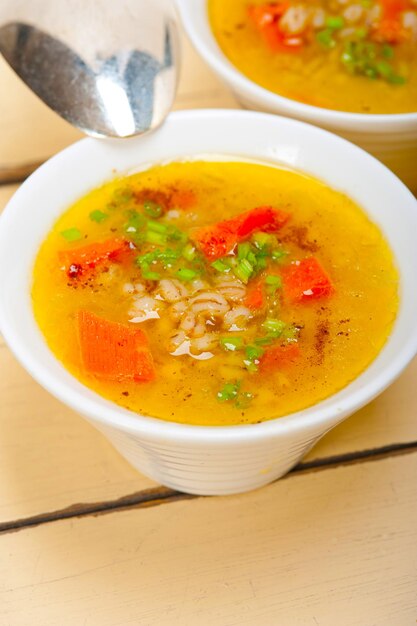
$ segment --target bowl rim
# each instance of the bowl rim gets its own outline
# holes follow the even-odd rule
[[[316,124],[331,125],[333,129],[358,130],[369,132],[387,132],[389,126],[389,132],[397,132],[401,130],[409,130],[411,126],[417,128],[417,112],[385,114],[361,113],[329,109],[304,103],[273,92],[261,86],[249,78],[234,66],[221,49],[210,27],[208,17],[208,0],[175,0],[180,17],[185,30],[195,49],[208,64],[226,83],[230,87],[235,87],[237,92],[242,92],[268,107],[270,112],[280,107],[279,113],[283,115],[293,115],[308,122]],[[206,43],[204,34],[198,26],[192,16],[193,10],[204,10],[210,39],[215,48],[215,53]]]
[[[179,443],[193,443],[197,448],[212,444],[219,445],[249,445],[275,436],[290,436],[299,431],[307,432],[317,430],[318,425],[325,432],[376,397],[397,378],[417,353],[417,327],[407,343],[379,373],[340,402],[334,400],[338,392],[310,407],[301,411],[255,424],[228,426],[208,426],[184,424],[133,413],[91,391],[68,372],[48,348],[57,369],[65,372],[71,381],[80,387],[75,392],[68,383],[60,379],[58,372],[51,375],[46,365],[38,362],[34,351],[20,339],[18,332],[8,320],[0,299],[0,327],[9,346],[17,358],[37,382],[65,404],[90,419],[98,425],[107,426],[141,437],[146,441],[165,442],[173,440]],[[171,113],[162,129],[154,132],[163,132],[165,125],[173,125],[179,120],[203,122],[208,119],[241,119],[242,123],[258,119],[266,120],[273,124],[282,124],[314,134],[328,137],[343,150],[347,149],[371,163],[406,196],[417,206],[417,201],[401,181],[381,163],[360,148],[327,131],[299,121],[265,113],[224,109],[203,109]],[[47,161],[26,180],[8,203],[0,220],[0,242],[7,239],[7,220],[20,202],[20,191],[30,189],[33,182],[37,183],[60,162],[77,162],[77,158],[103,140],[85,138],[64,149]],[[31,317],[34,321],[33,311],[29,304]],[[385,345],[376,358],[384,352]],[[38,328],[39,335],[46,341]],[[363,372],[364,374],[375,360]],[[322,407],[327,402],[329,406]]]

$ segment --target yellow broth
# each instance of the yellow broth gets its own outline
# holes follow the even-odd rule
[[[417,3],[412,0],[347,1],[329,0],[290,1],[266,3],[262,0],[208,0],[209,16],[213,33],[224,54],[246,76],[266,89],[288,98],[319,107],[350,112],[380,114],[417,112]],[[268,6],[287,7],[282,16],[252,12]],[[274,25],[266,24],[269,18],[275,20]]]
[[[36,319],[52,352],[77,379],[106,398],[135,412],[181,423],[207,425],[232,425],[254,423],[285,415],[313,405],[341,389],[356,378],[378,354],[390,333],[398,308],[398,277],[391,252],[380,230],[351,199],[314,179],[296,172],[251,162],[180,162],[156,167],[106,184],[82,197],[60,217],[43,243],[35,262],[32,295]],[[164,301],[160,294],[160,280],[144,280],[144,268],[135,259],[149,249],[164,250],[164,246],[143,243],[132,230],[132,214],[144,214],[144,207],[163,208],[162,214],[151,221],[193,235],[197,227],[209,225],[266,204],[287,212],[290,220],[272,238],[272,248],[279,251],[276,259],[267,258],[268,266],[245,285],[230,272],[219,272],[197,252],[191,264],[182,256],[163,272],[165,278],[177,275],[178,267],[197,267],[197,281],[179,281],[189,293],[180,300],[189,306],[190,298],[203,291],[215,292],[225,277],[246,294],[261,276],[278,276],[304,259],[316,258],[330,277],[334,293],[298,302],[288,302],[280,285],[268,285],[267,308],[251,311],[252,318],[239,322],[242,331],[225,328],[224,315],[202,313],[203,331],[214,336],[208,351],[213,356],[200,361],[188,355],[171,356],[176,347],[171,344],[187,314],[187,307]],[[99,316],[147,332],[157,377],[152,382],[112,381],[88,374],[82,362],[76,319],[79,310],[91,311]],[[85,245],[115,237],[136,240],[136,247],[127,263],[110,262],[82,280],[69,277],[60,259],[63,251],[74,251]],[[248,360],[247,347],[266,335],[265,319],[280,320],[286,329],[273,343],[299,346],[300,356],[288,366],[265,372],[257,366],[259,359]],[[140,322],[128,321],[142,315],[134,306],[144,296],[159,294],[155,301],[159,318]],[[240,336],[243,344],[234,351],[219,343],[220,338]],[[228,298],[228,311],[248,301],[239,297],[233,301]],[[236,394],[227,399],[221,394],[236,385]],[[183,246],[191,243],[174,241],[169,246]],[[269,350],[271,345],[263,345],[260,349]],[[180,310],[173,315],[173,304]],[[194,349],[194,357],[203,351]],[[158,268],[154,263],[147,271]]]

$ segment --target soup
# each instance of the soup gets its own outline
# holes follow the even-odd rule
[[[304,2],[297,0],[285,0],[266,3],[260,0],[209,0],[208,5],[212,30],[223,52],[241,72],[266,89],[294,100],[323,108],[360,113],[388,114],[417,112],[417,0],[311,0]]]
[[[367,367],[384,345],[396,316],[398,277],[390,250],[381,232],[348,197],[305,175],[259,163],[193,161],[158,166],[108,183],[82,197],[59,218],[41,247],[35,263],[32,297],[36,319],[53,353],[77,379],[103,396],[135,412],[181,423],[208,425],[231,425],[255,423],[307,408],[343,388]]]

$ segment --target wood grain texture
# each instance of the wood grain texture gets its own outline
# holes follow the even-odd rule
[[[154,482],[139,474],[113,450],[104,437],[79,416],[53,398],[31,379],[13,357],[0,336],[0,523],[51,512],[81,503],[86,504],[113,500],[157,486]],[[417,440],[417,399],[413,391],[417,373],[417,359],[397,382],[382,396],[327,435],[309,454],[306,460],[310,461],[389,445]],[[16,186],[0,186],[0,210],[18,187]]]
[[[242,496],[196,499],[152,508],[127,511],[76,520],[63,521],[0,536],[0,625],[5,626],[28,626],[28,615],[32,626],[128,626],[133,625],[166,626],[413,626],[417,617],[417,578],[416,557],[417,525],[417,482],[404,479],[417,473],[417,453],[405,456],[287,478],[268,487]]]

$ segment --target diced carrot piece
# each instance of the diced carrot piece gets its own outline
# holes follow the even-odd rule
[[[148,339],[143,331],[115,322],[104,319],[88,311],[82,310],[77,313],[78,332],[82,361],[87,372],[102,379],[117,381],[137,381],[148,382],[155,379],[155,371],[152,356],[148,344]]]
[[[328,296],[334,292],[334,288],[328,276],[318,260],[314,256],[301,260],[298,264],[293,264],[283,269],[283,289],[285,297],[292,302],[300,302]]]
[[[401,13],[406,10],[412,6],[410,0],[379,0],[383,10],[383,16],[390,19],[394,18],[398,18]]]
[[[213,261],[231,252],[236,244],[247,238],[256,231],[271,232],[277,232],[289,219],[289,214],[279,209],[275,209],[266,205],[265,207],[258,207],[229,220],[222,221],[216,224],[201,228],[194,232],[193,238],[205,256]]]
[[[173,208],[177,208],[185,210],[189,209],[195,206],[197,200],[196,195],[192,190],[188,189],[179,189],[172,192],[170,199],[169,205]]]
[[[291,5],[287,2],[269,3],[263,5],[249,6],[248,11],[249,16],[255,26],[262,36],[267,46],[273,51],[295,51],[304,45],[304,41],[302,37],[298,36],[292,36],[280,30],[280,19]]]
[[[264,288],[264,279],[260,279],[250,288],[246,296],[244,303],[248,308],[252,310],[256,310],[261,309],[264,305],[265,301]]]
[[[402,27],[401,16],[402,12],[412,7],[410,2],[407,0],[380,0],[382,8],[382,17],[380,21],[376,26],[373,32],[372,36],[375,41],[383,43],[390,43],[395,44],[405,40],[408,38],[408,32]]]
[[[74,268],[75,273],[81,273],[94,268],[98,265],[108,260],[115,261],[120,260],[124,253],[129,252],[129,244],[126,240],[120,239],[111,239],[101,242],[96,242],[88,245],[59,252],[59,260],[63,267],[71,274],[71,268]],[[79,272],[75,272],[76,268]]]
[[[290,6],[288,2],[282,2],[280,3],[268,3],[261,5],[250,5],[248,8],[248,15],[258,29],[261,30],[272,23],[278,18],[281,17]]]
[[[301,353],[298,345],[294,344],[278,345],[267,349],[260,360],[259,368],[261,373],[271,372],[287,368],[297,361]]]

